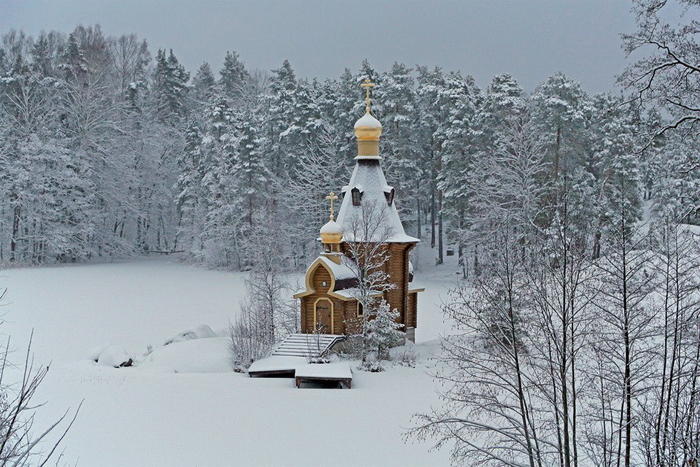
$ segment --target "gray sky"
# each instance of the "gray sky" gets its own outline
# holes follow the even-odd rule
[[[207,60],[217,72],[227,50],[237,51],[248,68],[270,69],[279,67],[284,59],[289,59],[299,77],[338,77],[346,66],[356,73],[365,57],[379,71],[387,70],[394,61],[441,66],[445,70],[460,70],[475,77],[480,86],[486,86],[494,74],[510,72],[528,92],[553,72],[562,71],[580,82],[588,92],[613,91],[615,76],[627,65],[618,34],[635,29],[630,0],[487,0],[474,1],[304,0],[213,1],[153,0],[0,0],[0,34],[14,28],[35,36],[41,29],[68,32],[79,24],[100,24],[107,35],[117,35],[133,32],[147,39],[153,54],[159,47],[171,48],[190,72]]]

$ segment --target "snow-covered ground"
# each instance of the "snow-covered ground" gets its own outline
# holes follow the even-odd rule
[[[7,287],[2,333],[12,335],[13,348],[23,349],[34,329],[33,351],[36,365],[51,363],[51,369],[36,398],[48,403],[37,412],[36,427],[42,427],[84,400],[78,419],[66,438],[63,460],[70,465],[91,466],[241,466],[352,465],[375,466],[448,464],[448,451],[428,452],[429,445],[402,439],[414,413],[425,411],[438,402],[430,372],[434,364],[428,357],[439,348],[434,340],[450,330],[439,312],[439,303],[446,298],[446,291],[457,278],[453,265],[438,268],[419,264],[416,273],[418,283],[427,289],[420,297],[416,349],[421,355],[417,368],[389,367],[385,373],[373,374],[355,371],[352,390],[295,389],[293,379],[254,379],[231,372],[226,359],[226,338],[218,337],[179,341],[163,347],[163,343],[187,328],[208,334],[198,326],[207,324],[220,336],[237,312],[244,289],[244,274],[202,270],[160,258],[108,264],[86,264],[0,271],[0,287]],[[140,364],[136,367],[117,369],[95,363],[90,358],[111,343],[110,352],[118,355],[121,347]],[[149,344],[154,351],[145,357]],[[18,351],[13,360],[22,359]]]

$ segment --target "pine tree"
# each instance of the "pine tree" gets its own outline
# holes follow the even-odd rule
[[[581,155],[587,153],[585,134],[587,123],[591,110],[588,97],[579,84],[561,73],[557,73],[540,84],[531,98],[534,106],[533,113],[542,133],[549,136],[548,151],[552,166],[552,175],[555,179],[562,171],[571,170],[579,163]]]
[[[205,61],[199,68],[192,81],[192,87],[190,97],[192,101],[192,113],[196,115],[201,114],[206,107],[210,105],[218,98],[216,86],[216,81],[209,64]]]
[[[58,67],[64,71],[64,78],[68,81],[76,82],[74,81],[82,82],[84,79],[88,71],[88,67],[87,62],[79,46],[74,34],[72,32],[68,37],[68,41],[61,58],[61,65]]]
[[[186,102],[186,96],[188,91],[187,84],[189,80],[189,75],[178,61],[171,49],[167,58],[165,50],[159,49],[156,58],[156,65],[153,78],[153,91],[159,116],[163,121],[173,125],[177,124],[185,116],[187,111]]]
[[[454,234],[451,239],[459,244],[463,243],[459,238],[460,232],[464,230],[470,190],[469,176],[476,157],[480,149],[479,144],[480,129],[476,125],[476,119],[484,97],[471,77],[464,78],[458,73],[450,73],[445,79],[445,84],[437,96],[444,114],[442,118],[445,123],[437,132],[436,137],[440,142],[441,149],[438,162],[438,199],[439,251],[438,262],[442,263],[442,218],[445,213],[450,220]]]
[[[392,310],[386,300],[382,300],[376,308],[372,317],[367,323],[367,331],[369,342],[369,347],[377,356],[377,363],[371,365],[371,369],[376,371],[381,369],[379,361],[389,359],[389,349],[402,343],[405,339],[405,334],[401,330],[404,325],[397,322],[401,315],[396,308]]]
[[[235,52],[228,52],[226,54],[222,70],[220,72],[220,76],[219,84],[225,96],[232,101],[236,102],[241,100],[245,93],[250,81],[251,77],[244,65],[239,59],[239,55]]]
[[[414,78],[411,74],[412,70],[404,65],[395,62],[389,72],[383,75],[381,87],[376,88],[375,102],[381,102],[383,135],[382,140],[382,154],[386,163],[387,178],[396,184],[398,200],[404,200],[401,206],[402,218],[404,222],[418,223],[418,212],[420,208],[420,197],[413,194],[424,175],[418,162],[418,145],[416,140],[417,122],[417,110]],[[408,203],[413,199],[415,203]]]
[[[202,228],[207,207],[206,203],[207,198],[202,185],[205,168],[202,163],[201,137],[198,127],[191,122],[187,127],[185,141],[185,148],[178,160],[179,175],[177,185],[177,203],[180,221],[177,236],[177,241],[181,249],[187,252],[194,258],[201,256],[202,244]]]
[[[420,164],[425,174],[429,174],[430,183],[421,183],[426,201],[424,211],[430,213],[431,248],[434,248],[436,243],[436,229],[437,201],[440,196],[437,184],[437,174],[440,157],[441,141],[437,136],[442,125],[444,116],[441,111],[440,90],[444,85],[444,78],[441,70],[437,67],[431,71],[425,66],[418,66],[418,87],[417,94],[419,118],[419,124],[417,137],[420,144],[419,152]]]
[[[592,254],[595,259],[600,255],[602,231],[606,229],[612,218],[612,213],[617,212],[624,207],[627,225],[631,225],[641,218],[641,188],[639,184],[639,176],[635,136],[639,132],[634,120],[634,112],[622,102],[622,98],[615,98],[609,95],[598,95],[593,98],[594,111],[591,124],[592,138],[592,153],[586,168],[594,177],[598,196],[597,211],[589,214],[598,218],[596,237]],[[590,222],[584,212],[580,212],[582,222]]]

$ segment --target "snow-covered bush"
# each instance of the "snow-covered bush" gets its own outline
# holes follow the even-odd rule
[[[268,355],[272,347],[272,343],[262,338],[264,323],[252,312],[248,303],[241,304],[241,313],[234,322],[229,324],[229,346],[230,362],[234,371],[239,372],[245,372],[253,362]]]
[[[416,351],[409,347],[410,348],[403,348],[397,352],[392,356],[392,360],[396,365],[409,367],[411,368],[415,368],[419,355]]]
[[[380,360],[377,357],[376,353],[368,353],[359,368],[364,371],[373,372],[380,372],[384,370]]]

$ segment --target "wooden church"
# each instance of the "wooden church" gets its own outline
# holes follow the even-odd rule
[[[358,299],[358,258],[353,258],[353,251],[372,251],[382,256],[382,260],[376,262],[386,275],[388,283],[393,285],[373,295],[385,298],[391,308],[398,310],[407,339],[415,341],[418,295],[423,289],[410,287],[414,276],[408,254],[420,240],[405,234],[395,203],[395,189],[387,184],[380,162],[379,143],[382,130],[381,123],[370,114],[369,88],[373,85],[367,79],[363,85],[367,91],[366,114],[357,121],[354,126],[358,150],[356,162],[349,184],[342,189],[342,202],[336,221],[333,212],[333,201],[338,198],[332,193],[326,198],[331,200],[331,219],[319,230],[323,251],[307,270],[305,277],[305,289],[293,296],[301,301],[301,328],[304,333],[342,334],[349,335],[361,332],[364,318],[364,310]],[[375,221],[378,225],[357,227]],[[372,234],[359,235],[360,230]]]

